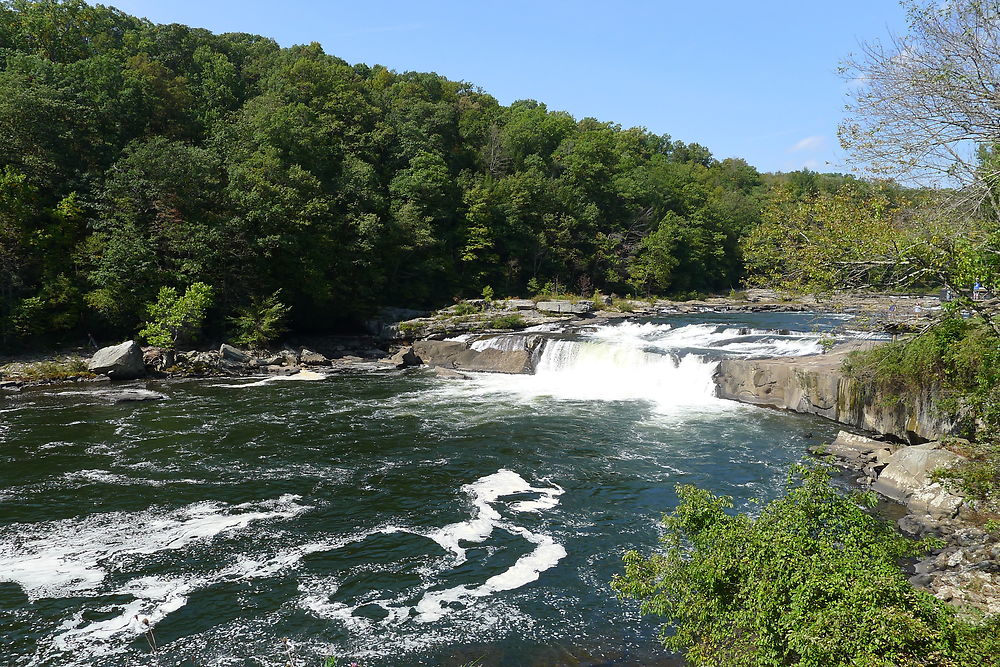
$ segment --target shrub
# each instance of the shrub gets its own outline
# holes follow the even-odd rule
[[[519,314],[514,313],[512,314],[500,315],[489,320],[484,323],[486,328],[495,329],[520,329],[525,328],[527,324],[523,317]]]
[[[286,321],[290,311],[289,307],[279,301],[280,289],[269,296],[262,299],[256,299],[248,306],[237,310],[237,315],[229,320],[235,329],[233,340],[236,344],[253,348],[262,348],[279,337],[287,331]]]
[[[978,624],[959,620],[954,609],[910,585],[897,564],[900,559],[925,553],[931,542],[908,541],[887,522],[867,513],[876,500],[871,494],[845,495],[831,486],[827,467],[794,467],[786,495],[764,506],[757,519],[745,514],[730,515],[731,500],[691,486],[677,486],[680,503],[664,520],[663,553],[644,556],[632,551],[624,556],[625,572],[612,582],[620,596],[642,600],[642,611],[666,618],[661,639],[668,648],[682,650],[692,665],[760,666],[767,665],[984,665],[997,643],[991,635],[1000,623]]]
[[[149,344],[174,350],[180,341],[196,337],[204,320],[206,311],[211,304],[213,293],[212,288],[204,283],[196,282],[189,286],[183,295],[179,296],[173,287],[161,287],[156,302],[147,308],[150,319],[139,333]]]
[[[480,312],[480,308],[468,302],[461,302],[452,307],[451,313],[456,316],[464,316]]]

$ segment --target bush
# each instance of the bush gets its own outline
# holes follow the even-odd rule
[[[451,308],[451,314],[455,316],[463,316],[473,314],[481,311],[481,309],[471,303],[465,302],[460,302]]]
[[[213,289],[204,283],[196,282],[189,286],[183,295],[179,296],[173,287],[161,287],[156,302],[148,307],[149,320],[139,334],[151,345],[175,350],[179,342],[195,338],[199,331],[204,320],[206,312],[212,301]]]
[[[930,543],[906,540],[887,522],[872,516],[866,509],[875,503],[872,494],[846,496],[831,486],[827,467],[794,467],[786,495],[764,506],[757,519],[745,514],[730,515],[732,500],[689,486],[678,486],[679,506],[664,518],[663,553],[646,556],[631,551],[624,557],[625,571],[612,582],[621,597],[641,599],[643,612],[665,617],[662,640],[669,649],[682,650],[692,665],[760,666],[767,665],[986,665],[996,647],[997,620],[992,626],[959,620],[954,609],[910,585],[897,564],[900,559],[925,553]]]
[[[286,322],[290,308],[279,301],[280,289],[266,298],[254,300],[251,305],[237,310],[237,315],[229,319],[235,330],[233,340],[236,344],[253,348],[262,348],[279,337],[287,331]]]
[[[496,329],[521,329],[526,328],[527,324],[523,317],[519,314],[507,314],[495,317],[485,322],[485,328]]]

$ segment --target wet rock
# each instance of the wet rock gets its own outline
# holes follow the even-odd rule
[[[94,373],[106,375],[114,380],[127,380],[140,378],[146,375],[143,353],[141,348],[136,341],[130,340],[115,346],[111,346],[100,349],[94,355],[88,365],[88,370]]]
[[[434,367],[435,376],[446,379],[455,379],[466,380],[470,379],[468,375],[450,369],[439,367]]]
[[[414,342],[413,351],[425,364],[456,370],[517,374],[531,373],[533,369],[531,350],[526,348],[506,350],[490,348],[479,351],[469,348],[466,343],[455,341],[436,341],[427,340]]]
[[[241,363],[245,363],[250,360],[250,356],[247,354],[231,345],[225,343],[220,346],[219,353],[222,359]]]
[[[417,366],[423,363],[420,358],[413,351],[412,347],[408,346],[399,349],[395,354],[388,358],[379,360],[380,362],[392,364],[399,368]]]
[[[116,404],[131,402],[141,402],[163,400],[169,398],[164,394],[146,389],[134,388],[128,388],[115,391],[100,392],[100,396],[104,399]]]

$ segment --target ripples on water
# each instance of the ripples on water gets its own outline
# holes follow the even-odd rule
[[[421,369],[338,375],[316,382],[205,381],[158,384],[170,400],[149,404],[108,405],[85,393],[25,392],[0,402],[0,622],[8,665],[152,665],[142,620],[151,623],[161,664],[285,665],[284,637],[300,664],[319,664],[326,654],[355,659],[365,665],[460,664],[481,658],[482,665],[615,664],[674,664],[655,643],[656,623],[616,600],[608,584],[626,549],[655,547],[658,517],[675,504],[674,483],[695,483],[735,497],[739,506],[778,494],[788,465],[802,456],[808,438],[825,438],[835,429],[826,422],[720,401],[711,396],[714,360],[725,355],[803,354],[818,349],[802,318],[763,316],[745,321],[627,324],[545,343],[536,376],[478,376],[466,381],[444,381]],[[779,337],[766,328],[799,328]]]

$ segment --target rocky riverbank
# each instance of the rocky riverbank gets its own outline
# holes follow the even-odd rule
[[[858,484],[900,504],[906,513],[896,521],[900,531],[915,538],[936,537],[942,545],[930,551],[928,556],[907,567],[911,584],[929,591],[939,598],[959,606],[973,607],[992,614],[1000,613],[1000,538],[980,527],[980,516],[971,504],[933,480],[932,475],[935,470],[953,465],[963,457],[949,449],[949,441],[937,441],[907,446],[840,431],[834,443],[812,447],[812,452],[849,471]]]
[[[845,357],[851,352],[875,342],[841,344],[825,355],[753,360],[733,359],[721,361],[715,375],[718,397],[737,401],[818,415],[852,427],[891,436],[912,444],[933,440],[952,433],[955,425],[935,409],[936,396],[932,390],[912,399],[904,400],[896,396],[883,395],[864,386],[844,374],[841,370]]]

